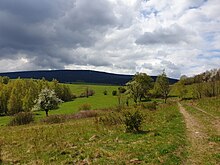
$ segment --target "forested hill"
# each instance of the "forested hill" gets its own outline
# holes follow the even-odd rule
[[[115,74],[103,72],[88,70],[43,70],[39,71],[30,71],[14,72],[0,73],[0,76],[7,76],[12,79],[19,78],[17,77],[23,78],[27,78],[40,79],[44,77],[47,80],[57,79],[59,82],[66,83],[78,83],[76,82],[83,83],[87,83],[104,84],[108,84],[123,85],[131,79],[133,75],[129,75]],[[169,79],[170,83],[172,84],[178,81],[179,80],[173,79]],[[156,77],[157,76],[151,76],[154,80],[155,82]]]

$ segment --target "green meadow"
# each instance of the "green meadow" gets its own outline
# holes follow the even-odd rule
[[[77,96],[78,96],[88,88],[94,90],[95,92],[95,94],[94,95],[87,98],[85,97],[81,98],[77,98],[72,101],[68,102],[62,103],[58,109],[49,111],[49,115],[62,114],[71,114],[75,113],[79,111],[79,107],[83,104],[87,103],[91,105],[92,109],[101,109],[106,108],[113,107],[117,106],[118,102],[118,98],[117,96],[113,96],[112,93],[113,90],[118,90],[118,87],[120,86],[102,85],[98,85],[80,84],[71,84],[67,85],[69,86],[72,92],[73,93]],[[0,117],[0,125],[6,125],[9,121],[10,117],[6,116],[4,117]],[[42,111],[35,112],[36,116],[36,121],[45,117],[45,112],[43,111]],[[104,95],[102,91],[107,90],[107,95]]]
[[[187,156],[186,149],[185,124],[184,126],[183,118],[178,111],[177,103],[170,103],[168,104],[160,104],[156,111],[150,111],[146,109],[142,110],[145,120],[143,124],[141,133],[126,133],[125,130],[124,125],[120,124],[114,125],[107,125],[97,122],[97,118],[75,119],[59,124],[41,124],[41,123],[22,126],[6,127],[1,127],[0,132],[1,136],[0,140],[1,144],[1,159],[4,164],[183,164]],[[110,116],[112,112],[108,110],[102,110],[98,116]]]

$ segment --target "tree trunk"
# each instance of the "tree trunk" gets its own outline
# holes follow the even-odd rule
[[[45,110],[46,114],[46,117],[48,117],[48,110]]]
[[[167,96],[165,95],[164,100],[165,104],[167,101]]]

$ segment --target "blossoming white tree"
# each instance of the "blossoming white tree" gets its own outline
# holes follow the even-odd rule
[[[47,88],[46,88],[42,90],[41,91],[38,96],[38,99],[36,101],[35,109],[40,110],[44,110],[46,112],[46,116],[48,116],[49,109],[50,110],[58,108],[58,105],[62,102],[63,102],[62,100],[57,97],[54,91],[55,90],[51,90]]]

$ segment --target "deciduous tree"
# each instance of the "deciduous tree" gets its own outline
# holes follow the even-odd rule
[[[166,103],[168,96],[168,95],[170,91],[169,81],[166,75],[165,71],[163,71],[163,73],[157,77],[154,87],[154,90],[158,93],[164,98],[164,102]]]
[[[51,90],[47,88],[46,88],[42,90],[39,95],[37,101],[36,99],[36,104],[35,109],[39,110],[41,109],[45,111],[47,117],[48,115],[49,110],[50,110],[58,108],[59,103],[60,103],[63,101],[59,99],[56,95],[54,91],[55,90]]]

